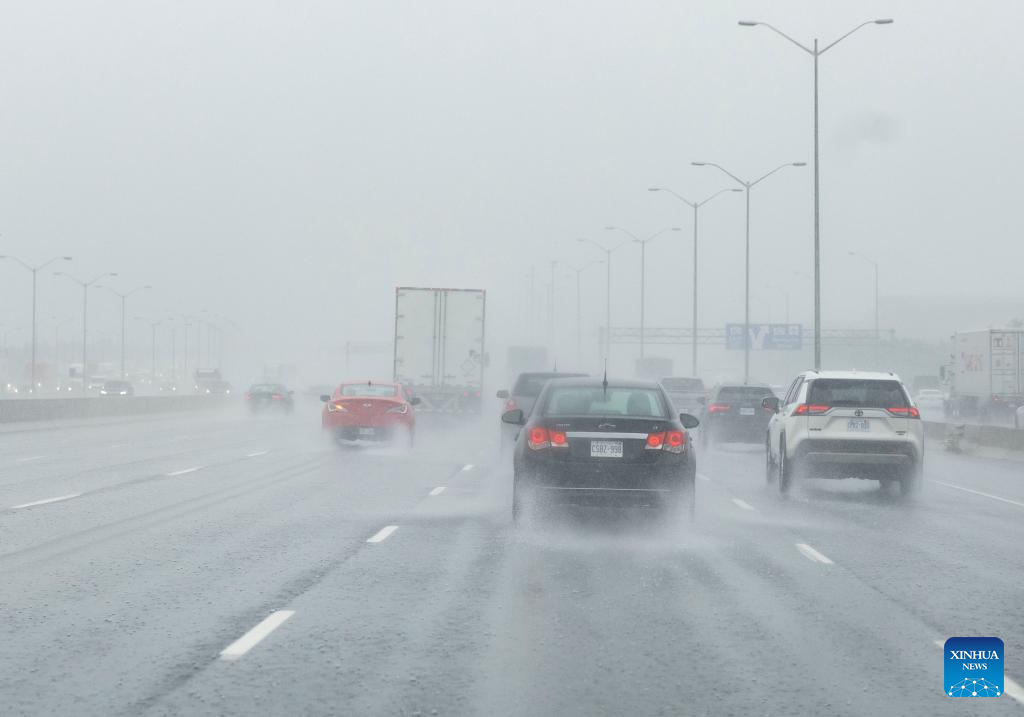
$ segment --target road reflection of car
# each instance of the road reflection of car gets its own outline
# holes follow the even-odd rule
[[[232,390],[231,384],[227,381],[223,380],[209,380],[197,382],[194,387],[194,392],[198,394],[207,395],[227,395],[231,394]]]
[[[130,382],[121,380],[108,380],[102,386],[99,391],[99,395],[104,396],[134,396],[134,387]]]
[[[898,483],[904,495],[915,492],[922,479],[924,447],[919,409],[913,405],[904,386],[894,374],[845,371],[807,371],[796,378],[783,399],[766,399],[764,406],[773,412],[766,442],[767,481],[777,480],[781,492],[787,492],[796,478],[863,478]]]
[[[246,403],[252,413],[263,411],[276,411],[291,413],[294,407],[293,396],[294,392],[281,384],[273,383],[262,383],[252,385],[245,394]]]
[[[922,389],[918,393],[913,402],[921,412],[929,417],[941,418],[944,414],[946,399],[945,395],[940,389]]]
[[[677,415],[665,391],[658,383],[645,381],[612,381],[605,383],[595,377],[550,380],[543,389],[529,417],[519,408],[504,412],[502,422],[522,428],[514,450],[513,518],[519,522],[531,504],[541,508],[557,503],[582,504],[620,501],[670,510],[694,511],[696,460],[687,430],[698,426],[698,419],[688,414]]]
[[[762,406],[763,399],[774,395],[772,389],[766,384],[722,384],[713,388],[707,402],[702,419],[702,428],[703,440],[709,444],[728,441],[763,443],[772,412]]]
[[[332,394],[319,396],[325,404],[322,410],[322,427],[341,443],[364,441],[401,443],[412,447],[415,433],[415,411],[413,407],[421,402],[418,397],[407,398],[402,386],[395,383],[383,383],[366,381],[340,384]]]
[[[665,389],[677,412],[683,412],[698,415],[702,412],[706,399],[706,390],[703,382],[700,378],[678,377],[662,378],[660,382]]]
[[[523,411],[525,417],[529,417],[533,407],[542,390],[549,380],[556,378],[586,377],[580,373],[538,372],[523,372],[517,377],[511,390],[501,390],[497,392],[497,398],[505,399],[504,412],[519,409]],[[519,431],[518,427],[502,422],[501,427],[501,450],[504,455],[514,444]]]

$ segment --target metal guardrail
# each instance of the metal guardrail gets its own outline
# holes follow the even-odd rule
[[[222,396],[138,396],[132,397],[43,398],[21,399],[0,399],[0,423],[28,422],[138,415],[147,414],[209,410],[225,406],[231,398]]]
[[[964,440],[975,445],[986,447],[1018,451],[1024,451],[1024,429],[990,425],[965,424],[964,433]],[[931,421],[924,421],[926,437],[942,440],[946,435],[950,423]]]

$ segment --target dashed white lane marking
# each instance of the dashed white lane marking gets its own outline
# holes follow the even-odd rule
[[[392,535],[399,527],[396,525],[390,525],[383,528],[366,541],[369,543],[378,543],[382,542]]]
[[[12,509],[19,509],[54,503],[71,499],[81,496],[81,493],[75,493],[36,501],[35,501],[13,506]]]
[[[1004,678],[1003,693],[1019,703],[1024,704],[1024,687],[1011,678],[1006,676],[1004,671]],[[934,640],[933,644],[941,649],[945,649],[945,642],[941,640]]]
[[[201,469],[201,466],[192,467],[171,472],[166,474],[167,477],[174,477],[189,474],[197,471]]]
[[[24,463],[39,460],[47,457],[42,455],[38,455],[36,456],[32,456],[16,459],[15,463]]]
[[[113,444],[108,447],[111,449],[117,449],[126,447],[130,444],[124,443],[116,443],[118,444]]]
[[[262,456],[267,454],[271,451],[267,450],[263,450],[265,451],[260,451],[246,454],[246,458],[250,458]]]
[[[813,561],[829,565],[834,564],[832,560],[809,545],[800,543],[795,546],[804,556]]]
[[[225,660],[234,660],[243,656],[269,635],[294,614],[292,610],[280,610],[274,612],[222,651],[219,656]]]
[[[435,496],[439,495],[445,491],[445,486],[438,486],[431,490],[429,494],[431,496]]]
[[[707,475],[703,474],[697,474],[697,479],[698,479],[705,482],[709,482],[711,480],[710,479]]]
[[[460,469],[464,472],[467,472],[471,470],[475,467],[474,464],[466,464]]]
[[[939,481],[931,481],[937,484],[949,488],[954,489],[1006,503],[1019,507],[1024,508],[1024,503],[979,491]]]
[[[751,505],[741,499],[737,498],[732,498],[732,502],[741,509],[749,511],[753,511],[755,509]]]

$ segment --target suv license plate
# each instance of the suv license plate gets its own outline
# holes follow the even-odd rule
[[[869,424],[866,418],[856,418],[854,419],[849,419],[847,429],[851,432],[869,432]]]
[[[620,441],[604,441],[596,440],[591,442],[591,449],[590,453],[591,457],[606,458],[619,458],[623,457],[623,443]]]
[[[371,436],[375,435],[375,429],[371,427],[360,427],[357,433],[361,436]]]

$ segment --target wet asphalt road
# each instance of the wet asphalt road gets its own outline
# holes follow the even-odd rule
[[[314,406],[291,417],[195,416],[0,430],[0,709],[4,715],[901,715],[1024,714],[1024,694],[969,704],[942,693],[942,641],[953,635],[995,635],[1005,640],[1007,674],[1024,684],[1024,464],[930,452],[923,493],[909,504],[869,483],[806,481],[785,500],[765,481],[761,448],[733,444],[699,457],[698,516],[694,525],[663,525],[643,514],[598,511],[576,512],[516,530],[509,524],[511,471],[495,455],[496,422],[482,428],[422,419],[414,451],[341,450],[320,438]]]

